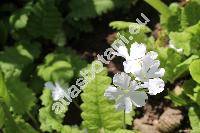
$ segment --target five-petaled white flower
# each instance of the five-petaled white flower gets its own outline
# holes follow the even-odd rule
[[[137,80],[141,82],[145,82],[145,88],[148,88],[149,92],[149,94],[154,95],[163,91],[164,89],[164,81],[161,79],[159,78],[163,76],[165,72],[164,68],[159,68],[160,64],[160,61],[156,59],[158,55],[155,51],[146,52],[146,46],[143,44],[134,43],[131,45],[130,52],[130,56],[127,49],[125,46],[120,46],[116,55],[124,57],[127,60],[123,62],[124,67],[124,71],[127,73],[131,73],[134,74],[135,78],[135,80]],[[157,81],[155,86],[152,89],[152,83],[156,83],[154,82]]]
[[[116,86],[109,86],[105,92],[104,95],[109,98],[108,99],[117,101],[116,102],[116,109],[125,109],[125,112],[128,113],[132,111],[132,107],[133,103],[136,107],[141,107],[145,105],[145,100],[148,98],[146,93],[143,91],[139,91],[139,86],[136,81],[132,80],[131,82],[131,77],[127,74],[123,72],[119,74],[115,74],[113,78],[113,84]]]
[[[45,84],[45,88],[47,88],[51,90],[52,92],[52,96],[54,101],[56,101],[60,99],[61,98],[63,98],[65,93],[66,93],[64,89],[57,83],[55,83],[55,85],[51,82],[46,82]]]

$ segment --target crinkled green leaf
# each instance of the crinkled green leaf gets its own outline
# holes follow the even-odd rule
[[[55,5],[55,1],[53,0],[39,0],[36,4],[31,7],[30,12],[30,13],[27,25],[27,31],[31,36],[35,38],[39,37],[43,37],[47,39],[53,39],[59,31],[60,31],[62,22],[62,18],[60,13]]]
[[[165,71],[164,80],[166,81],[170,81],[172,84],[176,78],[179,78],[177,77],[176,77],[176,73],[174,73],[174,67],[175,69],[177,65],[181,63],[182,59],[181,55],[178,54],[175,50],[168,48],[160,48],[158,49],[160,64],[161,62],[161,67],[164,67]]]
[[[62,120],[64,116],[64,114],[67,109],[67,105],[65,108],[65,111],[61,113],[59,114],[55,114],[54,110],[52,110],[53,101],[52,100],[51,91],[47,89],[46,89],[43,91],[43,95],[41,96],[42,104],[43,105],[45,106],[43,107],[39,110],[39,120],[41,124],[40,127],[42,131],[46,131],[51,132],[54,130],[58,131],[56,132],[61,132],[62,128],[63,128],[62,121]]]
[[[61,133],[87,133],[83,131],[82,131],[76,126],[65,126],[67,125],[63,126],[62,131],[61,129]]]
[[[39,56],[40,52],[40,45],[37,43],[33,43],[31,44],[27,42],[18,42],[15,47],[6,47],[4,51],[0,53],[0,67],[4,74],[6,79],[13,76],[19,76],[24,68],[26,67],[33,62],[33,60]]]
[[[200,8],[200,4],[199,0],[190,0],[183,9],[181,18],[182,20],[182,25],[183,27],[187,27],[193,25],[195,25],[200,19],[200,14],[199,16]]]
[[[95,16],[100,15],[112,9],[114,5],[112,0],[78,0],[80,1],[75,0],[71,0],[69,4],[70,9],[71,7],[71,12],[69,13],[69,17],[70,16],[76,19],[81,19],[79,18],[83,19],[95,17]]]
[[[18,79],[16,78],[11,78],[7,80],[6,83],[8,90],[8,91],[10,98],[10,105],[12,109],[14,112],[14,113],[18,114],[22,114],[31,110],[31,109],[35,104],[36,98],[32,90],[28,88],[26,84]]]
[[[175,3],[172,3],[169,7],[170,12],[171,10],[171,15],[168,17],[164,16],[166,15],[161,15],[161,19],[160,22],[161,20],[161,25],[165,27],[168,32],[175,31],[179,31],[177,30],[181,29],[181,16],[180,18],[181,12],[181,6],[180,8],[179,4]]]
[[[84,67],[86,66],[86,61],[82,59],[71,49],[59,49],[54,53],[48,54],[45,58],[44,64],[40,65],[38,68],[38,75],[44,79],[46,81],[57,81],[63,83],[69,82],[73,77],[74,75],[77,76],[78,76],[79,71]]]
[[[195,25],[190,27],[189,27],[182,32],[171,32],[169,35],[170,39],[170,43],[174,45],[177,48],[181,48],[183,49],[183,53],[187,56],[188,56],[192,53],[199,55],[200,43],[200,38],[199,40],[200,32],[200,22]]]

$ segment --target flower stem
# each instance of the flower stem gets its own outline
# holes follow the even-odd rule
[[[145,1],[159,12],[163,15],[167,17],[170,16],[170,11],[167,5],[165,5],[162,1],[158,0],[145,0]]]
[[[123,112],[123,128],[126,129],[126,122],[125,113],[125,109]]]

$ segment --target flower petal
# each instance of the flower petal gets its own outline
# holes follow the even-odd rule
[[[124,100],[124,103],[125,107],[124,105],[125,109],[125,113],[130,113],[132,110],[132,103],[130,98],[128,97],[127,96]]]
[[[122,73],[118,73],[114,75],[113,80],[113,84],[120,87],[124,89],[128,89],[130,83],[131,77],[127,74],[123,72]]]
[[[125,111],[125,113],[130,113],[132,110],[132,103],[130,98],[128,97],[122,96],[124,97],[122,97],[117,100],[116,101],[116,105],[115,106],[117,110],[121,110],[124,109]]]
[[[148,98],[147,94],[143,91],[135,91],[131,93],[130,96],[131,99],[133,103],[136,107],[141,107],[145,105],[146,98],[147,100]]]
[[[127,46],[118,46],[120,47],[116,50],[118,51],[114,53],[115,55],[123,57],[127,60],[130,58],[128,51],[129,50],[125,47]]]
[[[141,64],[141,63],[136,60],[132,60],[130,61],[125,61],[123,62],[124,70],[126,73],[138,74],[141,70],[142,69]]]
[[[139,87],[136,81],[134,79],[132,82],[131,80],[130,87],[130,91],[135,91],[135,90],[139,89]]]
[[[52,96],[54,101],[56,101],[63,97],[64,97],[65,92],[63,88],[57,83],[55,83],[55,87],[52,91]]]
[[[144,57],[146,52],[146,46],[143,44],[134,43],[131,45],[130,52],[130,57],[134,59],[138,59]]]
[[[54,90],[55,87],[53,83],[51,82],[46,82],[45,84],[45,88],[49,88],[48,89]]]
[[[108,99],[113,100],[117,98],[121,93],[122,95],[122,92],[120,90],[113,86],[109,86],[106,90],[104,94],[104,97],[105,95]]]
[[[149,52],[145,55],[150,56],[154,61],[158,56],[157,52],[151,51]]]
[[[155,95],[163,91],[164,89],[164,85],[165,85],[163,80],[159,78],[155,78],[153,79],[149,79],[148,86],[149,94],[151,95]]]

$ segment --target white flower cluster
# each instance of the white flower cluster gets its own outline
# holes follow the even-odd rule
[[[116,108],[119,109],[125,109],[125,112],[128,113],[132,111],[132,107],[133,103],[136,107],[139,107],[144,106],[146,98],[147,99],[148,98],[146,93],[143,89],[148,89],[148,93],[151,95],[155,95],[163,91],[164,89],[164,81],[160,78],[164,75],[165,71],[164,68],[159,68],[160,64],[160,60],[156,60],[157,56],[158,56],[156,52],[153,51],[147,52],[146,47],[144,44],[133,43],[131,46],[130,51],[130,55],[125,45],[120,46],[114,54],[125,58],[125,60],[123,63],[125,74],[124,72],[117,74],[113,77],[113,84],[116,86],[109,86],[104,95],[110,99],[116,101]],[[128,75],[133,75],[133,77],[132,77]],[[134,77],[134,80],[130,79]]]

